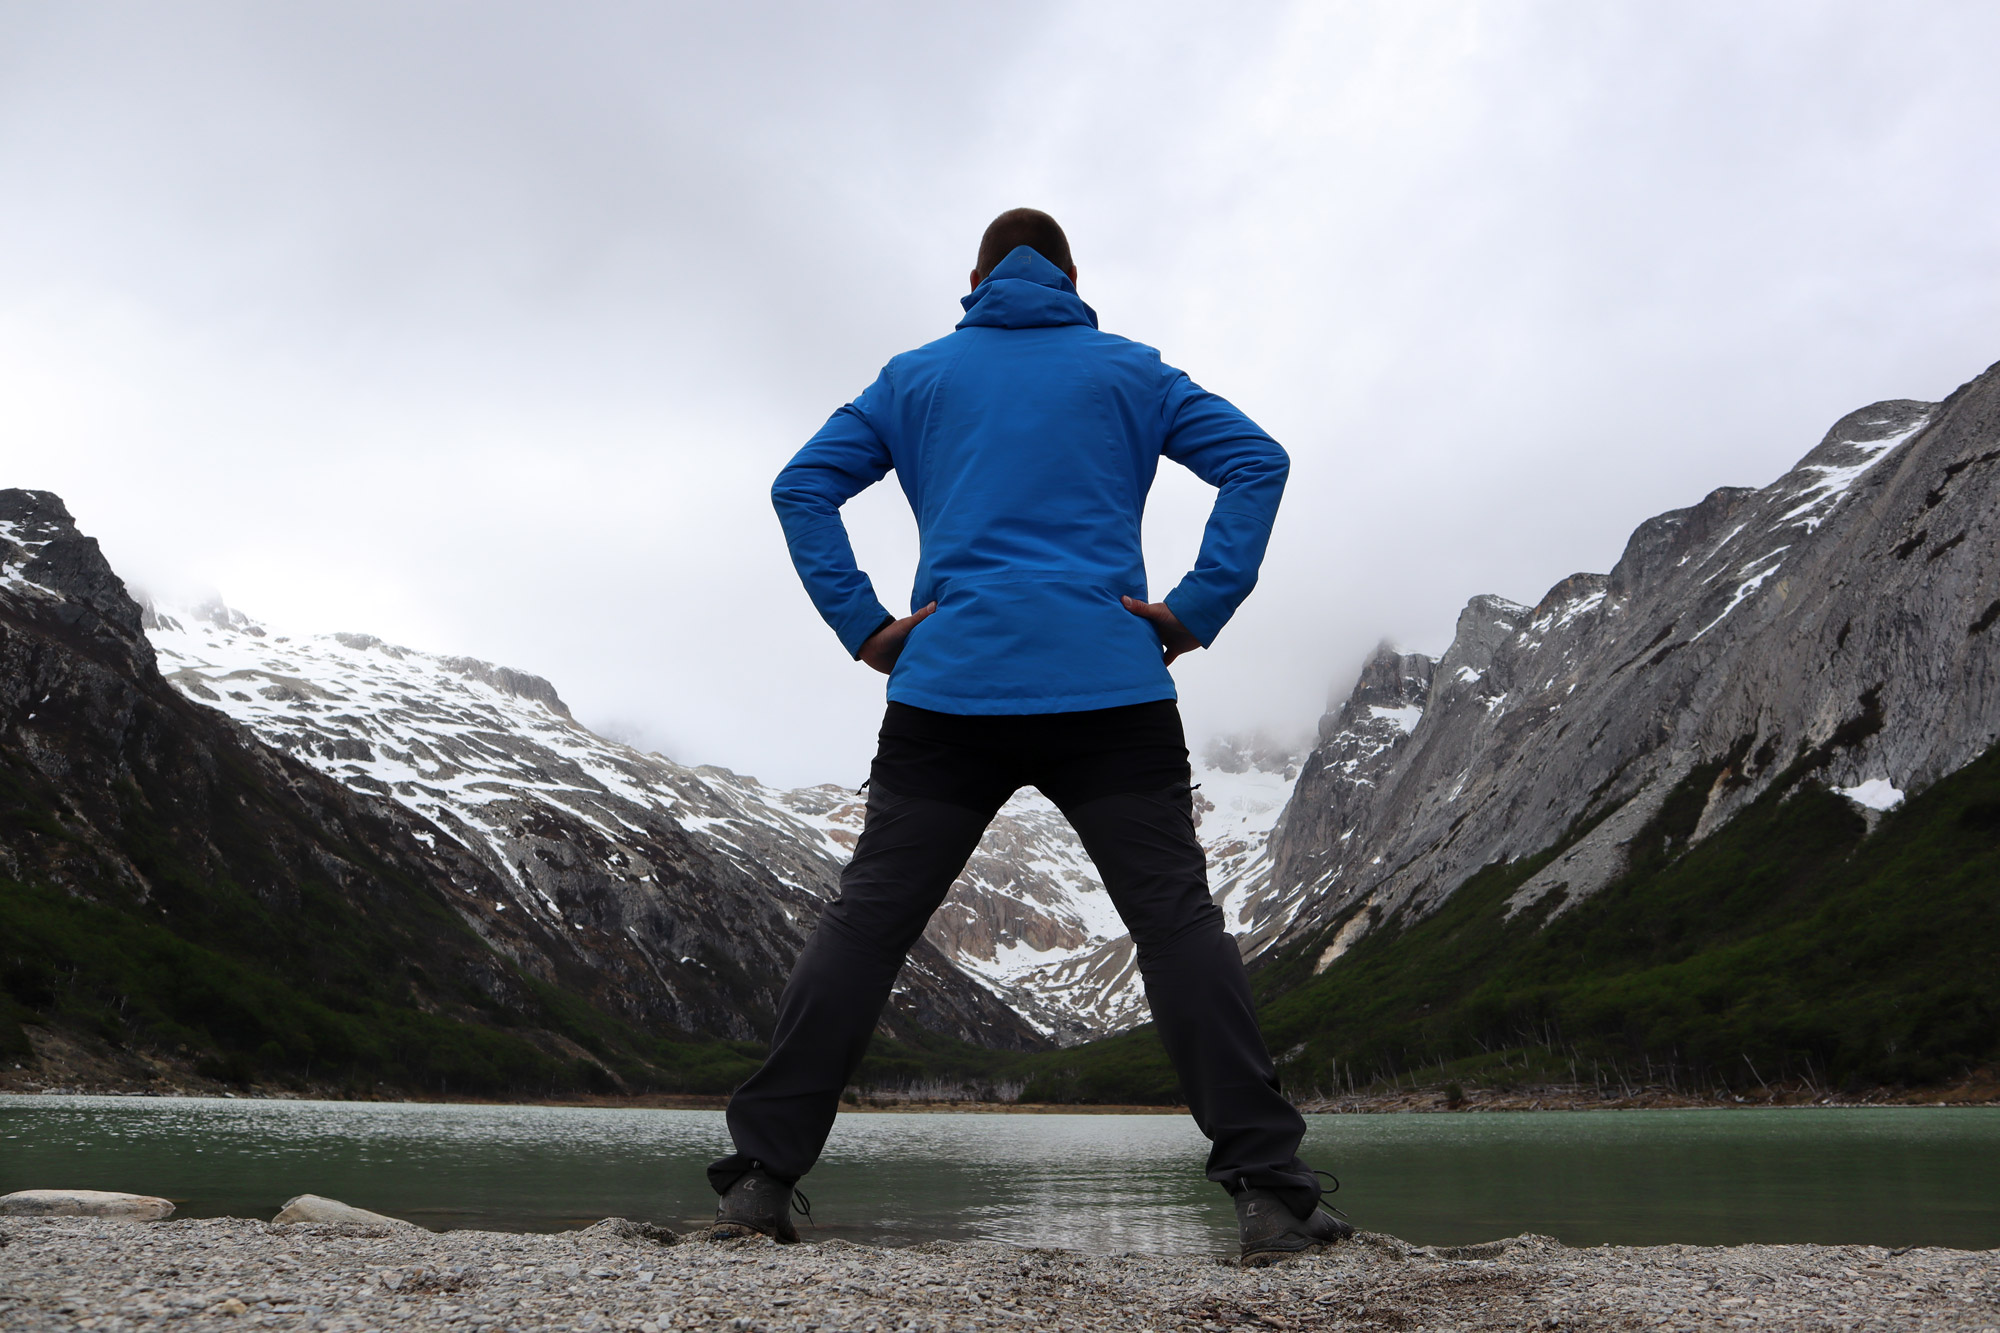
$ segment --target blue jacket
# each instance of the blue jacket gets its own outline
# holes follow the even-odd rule
[[[780,473],[771,492],[795,566],[817,608],[851,655],[891,617],[855,561],[838,509],[893,468],[916,517],[922,547],[911,608],[937,603],[937,611],[914,627],[888,685],[889,700],[953,714],[1031,714],[1097,709],[1177,697],[1154,628],[1122,607],[1120,595],[1148,599],[1140,541],[1143,507],[1162,455],[1220,489],[1194,568],[1164,600],[1202,644],[1210,644],[1254,585],[1289,467],[1282,448],[1226,400],[1202,390],[1148,347],[1098,330],[1096,315],[1059,269],[1025,245],[1008,255],[963,302],[966,312],[953,334],[894,358],[861,396],[837,412]]]

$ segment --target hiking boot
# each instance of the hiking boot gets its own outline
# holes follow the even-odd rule
[[[1295,1255],[1321,1253],[1326,1247],[1355,1234],[1353,1226],[1316,1205],[1302,1218],[1272,1189],[1246,1188],[1235,1195],[1241,1247],[1241,1264],[1245,1267],[1264,1266]]]
[[[719,1201],[712,1235],[719,1239],[746,1237],[753,1234],[769,1236],[785,1244],[798,1243],[799,1237],[790,1217],[794,1189],[754,1167],[738,1178]]]

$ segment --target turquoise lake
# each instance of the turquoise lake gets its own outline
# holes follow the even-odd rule
[[[1310,1116],[1304,1156],[1344,1181],[1336,1201],[1357,1225],[1426,1244],[1459,1244],[1536,1231],[1575,1245],[1769,1241],[2000,1248],[2000,1108],[1888,1108]],[[729,1147],[720,1111],[0,1095],[0,1192],[37,1187],[113,1189],[173,1198],[181,1216],[271,1216],[289,1196],[312,1192],[437,1228],[560,1231],[614,1215],[686,1227],[713,1213],[702,1167]],[[1200,1175],[1208,1146],[1187,1119],[1174,1116],[874,1113],[842,1114],[821,1165],[804,1181],[817,1222],[805,1235],[891,1245],[974,1237],[1111,1252],[1221,1253],[1234,1243],[1230,1202]]]

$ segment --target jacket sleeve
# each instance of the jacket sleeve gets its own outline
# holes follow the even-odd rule
[[[839,409],[779,474],[772,487],[772,501],[782,525],[793,564],[816,608],[852,657],[872,634],[893,618],[877,597],[868,576],[859,569],[838,509],[849,499],[887,475],[893,465],[890,452],[870,422],[868,407],[889,391],[883,378],[857,400]]]
[[[1185,374],[1171,370],[1163,409],[1166,431],[1163,453],[1220,490],[1207,524],[1194,569],[1164,598],[1172,612],[1204,646],[1210,645],[1254,587],[1286,481],[1290,462],[1283,448],[1228,401],[1195,385]]]

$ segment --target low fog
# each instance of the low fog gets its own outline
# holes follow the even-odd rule
[[[1292,451],[1293,478],[1259,589],[1214,647],[1175,665],[1192,737],[1260,727],[1302,736],[1379,639],[1438,652],[1468,596],[1487,591],[1530,602],[1572,571],[1609,569],[1638,521],[1724,485],[1763,485],[1790,466],[1840,414],[1881,397],[1939,398],[2000,356],[1999,8],[1979,3],[1075,5],[341,4],[8,4],[0,23],[0,484],[57,490],[131,583],[182,601],[210,592],[285,632],[359,631],[547,675],[585,722],[690,762],[720,763],[782,784],[861,780],[879,719],[883,679],[848,660],[795,582],[766,493],[775,470],[894,353],[949,331],[984,222],[1018,204],[1061,218],[1103,327],[1146,342],[1261,422]],[[907,605],[915,530],[892,481],[848,507],[857,549],[887,604]],[[1211,491],[1167,464],[1147,515],[1154,597],[1191,562]]]

